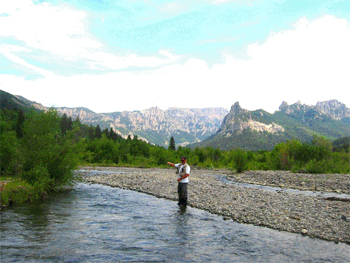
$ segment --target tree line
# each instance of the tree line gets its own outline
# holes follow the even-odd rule
[[[12,181],[1,188],[2,203],[6,203],[10,199],[16,199],[23,191],[23,196],[34,199],[40,197],[42,193],[55,189],[72,181],[75,169],[79,166],[88,165],[119,166],[150,167],[166,167],[166,161],[177,163],[182,156],[186,156],[191,166],[211,169],[216,168],[225,168],[240,172],[247,170],[289,170],[294,171],[305,170],[311,173],[350,173],[349,156],[349,145],[333,147],[330,141],[322,137],[314,136],[312,142],[303,142],[296,140],[290,140],[276,145],[272,151],[245,151],[239,148],[224,151],[210,147],[193,149],[177,146],[173,137],[170,138],[168,148],[152,145],[139,139],[137,135],[124,139],[111,128],[102,130],[98,125],[95,127],[82,124],[78,118],[74,121],[65,114],[61,118],[54,109],[44,112],[37,112],[33,110],[26,113],[21,110],[1,109],[0,122],[1,137],[0,168],[2,180],[8,180]]]

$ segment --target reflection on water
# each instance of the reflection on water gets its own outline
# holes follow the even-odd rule
[[[1,262],[126,262],[130,261],[175,262],[201,262],[205,261],[224,262],[350,262],[349,246],[345,244],[337,244],[293,234],[223,220],[222,217],[189,207],[185,210],[180,210],[175,201],[161,199],[141,193],[99,185],[91,185],[80,183],[71,191],[62,192],[50,197],[47,202],[13,208],[1,213]]]

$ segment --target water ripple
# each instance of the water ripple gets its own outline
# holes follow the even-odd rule
[[[27,205],[10,209],[1,214],[1,234],[2,262],[167,262],[204,262],[208,261],[219,262],[350,262],[349,246],[310,238],[299,235],[224,220],[219,216],[190,207],[185,210],[180,210],[175,202],[136,192],[98,185],[80,183],[75,186],[74,191],[63,192],[50,197],[47,202]]]

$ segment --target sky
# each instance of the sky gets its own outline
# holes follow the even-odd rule
[[[318,102],[335,99],[350,107],[350,96],[346,95],[350,87],[350,0],[141,0],[59,0],[45,1],[23,0],[0,0],[0,89],[15,95],[19,95],[47,106],[64,107],[85,107],[97,113],[144,110],[155,106],[164,110],[172,107],[187,108],[203,108],[222,107],[229,110],[237,100],[242,108],[252,110],[263,109],[271,113],[276,112],[283,101],[293,104],[299,101],[303,104],[314,105]]]

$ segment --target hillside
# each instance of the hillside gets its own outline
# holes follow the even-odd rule
[[[328,138],[332,140],[350,135],[350,127],[349,123],[350,111],[345,105],[337,101],[333,100],[332,101],[320,102],[315,106],[309,106],[298,102],[289,106],[285,101],[273,115],[263,110],[249,111],[241,108],[238,102],[233,105],[230,112],[225,118],[220,128],[216,134],[211,136],[202,142],[193,144],[189,147],[193,148],[210,146],[224,150],[235,148],[242,148],[248,150],[271,150],[277,144],[284,141],[292,139],[298,139],[302,141],[310,141],[314,134]]]
[[[0,90],[0,109],[7,109],[11,110],[18,109],[23,111],[26,112],[30,111],[33,108],[31,104],[19,98],[18,97],[4,91]]]
[[[167,145],[171,136],[173,136],[178,145],[185,145],[203,140],[216,132],[220,126],[223,118],[227,114],[227,110],[220,108],[194,109],[174,108],[170,108],[164,111],[156,107],[141,111],[127,112],[117,112],[108,114],[104,114],[115,120],[110,124],[114,129],[118,130],[123,134],[134,133],[156,144],[163,146]]]
[[[177,146],[189,146],[190,148],[210,146],[224,150],[235,148],[240,148],[250,150],[271,150],[278,143],[292,139],[298,139],[306,142],[311,140],[314,134],[334,140],[340,138],[350,136],[350,109],[340,102],[333,100],[318,102],[315,106],[305,105],[299,101],[292,105],[282,102],[279,110],[272,114],[262,110],[249,111],[241,108],[238,101],[232,106],[230,112],[222,108],[191,109],[171,108],[164,110],[155,107],[141,111],[104,113],[96,113],[84,107],[72,108],[61,107],[56,108],[60,115],[66,114],[74,119],[78,118],[82,123],[94,126],[99,125],[101,129],[111,128],[123,137],[136,135],[143,140],[161,146],[167,147],[171,136],[173,136]],[[1,90],[1,108],[21,107],[27,109],[34,107],[38,109],[46,110],[48,109],[39,103],[30,101],[20,96],[14,96]]]
[[[137,135],[142,140],[161,146],[167,147],[171,136],[173,136],[177,145],[185,146],[192,143],[199,142],[205,139],[216,132],[219,128],[223,119],[228,113],[227,109],[221,108],[187,109],[183,108],[171,108],[163,110],[156,107],[140,111],[129,111],[106,113],[96,113],[84,107],[75,108],[57,107],[56,109],[60,115],[66,114],[74,119],[79,118],[80,122],[90,125],[95,126],[99,125],[101,129],[111,128],[120,135],[125,138],[129,136]],[[42,110],[48,109],[39,103],[30,101],[20,96],[12,96],[21,102]]]

